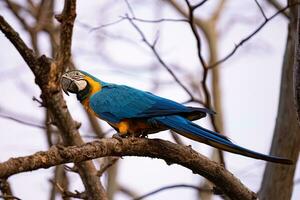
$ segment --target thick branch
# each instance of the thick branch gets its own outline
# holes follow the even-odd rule
[[[280,10],[284,7],[280,4],[281,3],[276,0],[267,0],[267,2],[271,5],[277,10]],[[289,16],[289,12],[287,11],[282,12],[282,13],[288,20]]]
[[[0,199],[3,198],[4,200],[13,199],[19,199],[15,197],[14,198],[9,182],[5,179],[0,179],[0,191],[2,195],[1,197],[0,195]]]
[[[37,64],[36,61],[37,59],[35,54],[34,53],[25,43],[19,36],[19,35],[5,20],[2,16],[1,14],[0,16],[0,29],[4,34],[10,41],[15,47],[19,52],[25,61],[32,70],[34,69]]]
[[[175,163],[183,166],[193,171],[193,173],[201,175],[205,177],[215,184],[217,188],[218,188],[232,199],[255,199],[256,195],[243,185],[242,183],[223,167],[216,163],[209,160],[195,151],[190,147],[174,144],[170,142],[158,139],[130,138],[128,139],[123,139],[121,144],[117,139],[102,139],[94,142],[88,143],[78,147],[74,146],[70,147],[53,147],[48,151],[42,152],[38,152],[32,155],[24,157],[12,158],[5,162],[0,164],[0,178],[5,178],[18,173],[23,172],[30,171],[42,168],[48,168],[53,166],[70,162],[78,163],[83,161],[106,156],[136,156],[158,158],[165,160],[169,164]]]
[[[294,92],[296,108],[297,112],[298,121],[300,124],[300,9],[298,6],[297,11],[297,17],[295,17],[296,23],[295,21],[296,27],[295,26],[296,32],[296,40],[295,38],[296,46],[295,59],[294,68],[294,72],[293,70],[294,76]]]
[[[297,113],[294,105],[293,86],[293,67],[295,59],[297,59],[295,52],[297,47],[297,23],[299,16],[299,6],[291,8],[290,15],[291,21],[290,21],[285,52],[282,68],[281,82],[280,95],[275,127],[270,153],[272,155],[276,155],[291,158],[295,164],[297,163],[300,147],[300,128],[297,119]],[[261,200],[268,200],[270,199],[275,200],[290,199],[292,195],[294,174],[295,174],[296,165],[284,166],[280,166],[269,163],[267,163],[264,173],[259,194]],[[299,0],[290,0],[289,3],[297,3]]]
[[[7,23],[0,14],[0,29],[5,35],[14,45],[35,75],[36,81],[42,91],[41,97],[43,101],[43,106],[46,106],[51,112],[54,122],[61,131],[64,145],[80,145],[84,143],[78,132],[75,121],[73,119],[68,110],[60,90],[59,81],[59,73],[61,72],[61,68],[59,69],[56,63],[54,63],[52,59],[45,57],[47,56],[36,57],[33,51],[29,48],[27,46],[20,37],[18,33]],[[89,161],[77,165],[79,173],[87,191],[86,191],[90,199],[106,199],[106,195],[104,189],[100,183],[99,179],[96,175],[97,172],[93,163]]]
[[[76,0],[65,0],[65,5],[63,11],[61,15],[57,15],[56,18],[60,23],[61,21],[60,40],[60,46],[58,54],[56,60],[61,72],[64,72],[67,67],[70,63],[71,53],[71,47],[72,41],[73,27],[76,16]]]

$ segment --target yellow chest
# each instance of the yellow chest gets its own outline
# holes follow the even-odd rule
[[[97,116],[98,116],[92,109],[90,106],[90,97],[97,92],[101,91],[102,86],[101,85],[100,83],[87,76],[84,77],[86,81],[87,81],[90,86],[90,90],[86,99],[82,101],[82,104],[87,111]]]

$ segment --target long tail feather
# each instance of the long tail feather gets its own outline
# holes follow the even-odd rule
[[[233,143],[226,137],[222,135],[209,130],[203,128],[194,123],[191,122],[182,117],[172,115],[174,116],[159,117],[155,118],[158,122],[180,134],[186,137],[196,141],[204,143],[217,148],[223,150],[237,154],[243,155],[249,157],[277,163],[288,164],[294,164],[291,160],[285,158],[273,156],[270,156],[263,154],[244,148]]]

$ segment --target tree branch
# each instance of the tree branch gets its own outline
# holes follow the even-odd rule
[[[156,45],[158,38],[156,38],[154,42],[151,44],[149,40],[148,41],[145,35],[139,27],[134,23],[133,19],[126,15],[125,17],[135,29],[139,34],[141,36],[142,40],[152,51],[155,56],[159,62],[168,72],[183,90],[189,95],[191,100],[200,103],[198,104],[203,104],[203,101],[196,99],[186,86],[182,83],[176,75],[166,63],[161,57],[157,51],[156,46]]]
[[[119,159],[118,157],[113,157],[110,159],[108,159],[108,161],[103,163],[103,165],[102,165],[100,170],[97,172],[97,176],[101,177],[106,171],[116,163]]]
[[[5,200],[14,199],[18,199],[18,198],[13,196],[12,190],[9,183],[6,179],[0,179],[0,189],[2,196],[0,194],[0,198],[3,198]]]
[[[6,178],[12,175],[23,172],[30,171],[42,168],[48,168],[57,165],[72,162],[76,163],[100,157],[111,156],[136,156],[158,158],[165,160],[169,164],[175,163],[183,166],[193,171],[193,173],[201,175],[205,177],[215,184],[219,189],[232,199],[255,199],[256,195],[246,187],[242,183],[223,167],[216,163],[209,160],[189,147],[176,144],[166,141],[158,139],[130,138],[124,138],[121,143],[115,139],[103,139],[79,146],[63,147],[52,146],[49,151],[41,151],[29,156],[14,158],[12,158],[7,161],[0,164],[0,178]]]
[[[293,84],[293,69],[296,59],[298,59],[296,51],[299,46],[297,45],[298,41],[299,32],[297,32],[297,21],[299,21],[300,11],[299,6],[294,6],[290,11],[290,23],[289,23],[287,39],[283,61],[282,66],[281,80],[280,93],[278,105],[278,108],[272,143],[270,150],[270,155],[276,155],[289,158],[296,164],[288,166],[280,166],[269,163],[266,165],[259,193],[259,199],[265,200],[270,199],[274,200],[291,199],[293,190],[293,181],[295,173],[297,160],[298,160],[300,147],[300,129],[297,117],[297,111],[294,105],[295,101]],[[299,3],[299,0],[289,0],[289,3]]]
[[[71,53],[72,36],[73,32],[73,27],[76,16],[76,0],[65,0],[65,5],[61,15],[57,15],[55,16],[57,20],[61,23],[60,38],[60,45],[57,57],[56,59],[58,67],[60,68],[60,73],[65,71],[69,66],[70,65]]]
[[[216,192],[219,192],[212,189],[200,188],[200,187],[192,185],[182,184],[177,184],[175,185],[165,186],[148,193],[139,197],[132,199],[135,200],[141,200],[155,194],[165,190],[173,189],[178,188],[188,188],[197,190],[199,192],[214,193],[219,194]]]
[[[296,50],[294,54],[295,58],[294,68],[293,72],[294,80],[293,84],[294,90],[294,97],[296,108],[298,120],[298,121],[300,125],[300,21],[299,17],[300,13],[300,8],[298,7],[297,11],[298,11],[296,19],[296,28],[295,26],[296,32],[295,40],[296,44]]]
[[[51,112],[55,123],[60,130],[63,141],[65,146],[74,145],[79,145],[83,144],[83,141],[79,134],[75,122],[69,112],[60,89],[60,74],[65,67],[59,67],[52,59],[45,56],[37,57],[35,53],[25,44],[17,32],[6,22],[4,18],[0,15],[0,29],[16,48],[19,52],[34,74],[36,83],[38,84],[42,91],[41,97],[43,101],[43,106],[47,107]],[[88,194],[88,199],[107,199],[105,191],[99,179],[96,175],[97,171],[91,161],[77,164],[78,170]],[[69,62],[70,53],[64,53],[63,55],[68,57],[60,59],[59,64],[63,64]],[[71,43],[67,41],[63,49],[67,49]],[[71,6],[70,1],[66,0],[67,5]],[[68,12],[69,8],[64,9]],[[64,20],[63,16],[60,20]]]
[[[40,129],[46,129],[46,127],[42,125],[36,123],[23,120],[23,119],[8,115],[9,114],[4,114],[0,113],[0,118],[2,118],[14,121],[21,124],[28,126],[33,127]]]
[[[224,62],[230,58],[230,57],[234,55],[237,50],[246,42],[252,38],[254,36],[270,21],[280,14],[284,12],[289,8],[299,4],[300,3],[293,3],[295,4],[288,5],[274,13],[273,15],[267,18],[265,18],[264,22],[259,26],[252,32],[246,37],[243,39],[237,44],[235,46],[228,55],[223,58],[215,63],[207,67],[209,68],[213,68]]]
[[[276,0],[267,0],[267,2],[271,5],[277,10],[280,10],[284,7],[280,4],[281,3]],[[283,15],[287,18],[288,20],[290,16],[290,13],[287,11],[282,12]]]
[[[259,3],[258,0],[255,0],[255,2],[259,9],[265,20],[267,20],[267,17],[262,7]]]
[[[15,47],[21,55],[25,61],[31,69],[33,71],[36,66],[37,66],[37,61],[36,63],[37,58],[35,54],[25,43],[19,36],[19,35],[6,21],[2,16],[1,14],[0,17],[0,29],[4,34],[10,41]]]

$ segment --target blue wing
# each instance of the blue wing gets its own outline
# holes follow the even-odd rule
[[[187,107],[176,102],[160,97],[148,92],[146,92],[123,85],[118,85],[112,84],[102,88],[102,90],[94,94],[90,99],[90,105],[93,110],[103,119],[109,122],[117,123],[123,119],[134,118],[147,118],[152,117],[169,115],[180,114],[184,115],[185,113],[198,112],[205,114],[206,113],[213,113],[210,110],[202,108],[197,108]]]
[[[121,85],[107,85],[100,91],[94,94],[90,99],[90,106],[100,117],[108,122],[117,123],[123,119],[138,118],[150,118],[156,122],[163,125],[168,128],[173,130],[182,135],[196,141],[202,142],[217,148],[234,153],[243,155],[254,158],[275,162],[289,164],[293,163],[289,160],[284,158],[265,155],[260,153],[255,152],[234,144],[230,140],[224,136],[215,132],[203,128],[191,122],[183,116],[184,114],[194,112],[194,108],[188,107],[167,99],[153,95],[153,94],[125,86]],[[203,109],[203,112],[207,112],[208,110]]]

